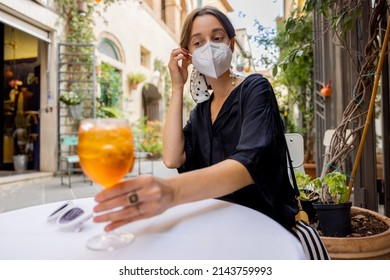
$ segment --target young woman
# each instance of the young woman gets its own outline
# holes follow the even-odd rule
[[[258,74],[251,75],[244,79],[231,75],[230,66],[235,40],[235,31],[229,19],[216,8],[206,7],[194,11],[188,16],[184,24],[179,48],[173,50],[170,57],[169,68],[172,81],[172,94],[164,131],[163,155],[164,163],[170,168],[178,168],[180,174],[166,179],[149,176],[143,176],[126,180],[115,187],[101,192],[96,197],[98,204],[93,211],[98,213],[116,208],[115,212],[94,217],[94,222],[109,222],[105,229],[109,231],[130,222],[159,214],[171,207],[188,202],[211,198],[218,198],[243,205],[264,213],[289,229],[295,224],[294,216],[298,211],[293,189],[289,182],[284,132],[275,96],[271,86],[267,80]],[[189,75],[188,68],[190,63],[196,68],[191,78],[191,94],[199,102],[192,112],[189,120],[183,129],[182,114],[184,87]]]

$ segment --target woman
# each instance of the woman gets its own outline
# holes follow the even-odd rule
[[[130,222],[159,214],[169,208],[183,203],[212,198],[218,198],[250,207],[267,215],[289,229],[295,224],[294,217],[298,210],[293,190],[288,178],[286,153],[284,133],[275,96],[269,82],[259,74],[251,75],[244,80],[231,74],[229,69],[235,40],[234,28],[226,16],[215,8],[207,7],[194,11],[188,16],[184,24],[179,48],[172,51],[169,63],[169,68],[172,81],[172,95],[164,130],[163,160],[169,168],[178,168],[180,174],[164,180],[153,176],[144,176],[127,180],[108,190],[104,190],[95,197],[99,203],[93,210],[98,213],[120,207],[120,209],[108,214],[103,214],[94,218],[94,222],[109,222],[105,229],[109,231]],[[183,90],[189,75],[188,67],[191,62],[198,71],[192,75],[191,87],[193,98],[201,102],[193,110],[184,130],[182,120]],[[211,87],[213,92],[210,96],[204,86]]]

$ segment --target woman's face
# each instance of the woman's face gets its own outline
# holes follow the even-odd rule
[[[211,15],[203,15],[195,18],[192,27],[191,35],[188,47],[189,52],[192,53],[198,48],[202,46],[208,41],[219,43],[224,43],[228,44],[230,41],[228,36],[221,23],[217,19],[217,18]]]

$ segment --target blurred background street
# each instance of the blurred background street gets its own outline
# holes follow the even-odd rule
[[[45,179],[41,179],[36,183],[32,182],[20,184],[10,184],[0,187],[0,213],[10,211],[21,208],[48,203],[66,200],[71,200],[81,198],[91,197],[103,189],[99,186],[88,182],[84,182],[82,175],[74,175],[71,177],[72,183],[71,189],[68,185],[61,185],[61,180],[59,176],[53,177],[48,177]],[[161,160],[155,160],[153,163],[153,174],[160,177],[168,177],[178,173],[175,169],[167,169]],[[147,173],[151,172],[151,166],[149,161],[141,161],[141,169],[142,173]],[[138,175],[138,163],[136,163],[132,172],[127,175],[127,177],[136,176]],[[64,182],[67,182],[68,177],[64,177]]]

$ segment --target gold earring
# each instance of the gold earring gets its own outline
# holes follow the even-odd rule
[[[233,66],[230,66],[229,70],[230,72],[229,76],[232,80],[231,84],[233,85],[231,86],[235,86],[235,80],[236,76],[233,71],[232,68],[233,70]]]

